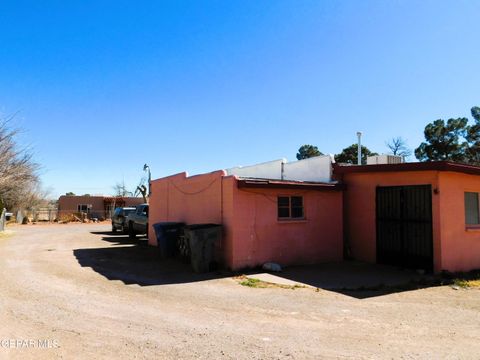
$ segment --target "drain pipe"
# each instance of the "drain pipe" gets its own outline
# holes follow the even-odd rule
[[[357,165],[362,165],[362,161],[361,152],[362,152],[361,147],[361,140],[362,132],[357,132],[358,141],[357,158]]]

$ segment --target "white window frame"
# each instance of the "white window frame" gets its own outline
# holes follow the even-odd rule
[[[88,204],[78,204],[77,207],[77,211],[80,213],[90,213],[91,209],[92,206]],[[82,209],[84,209],[85,207],[86,211]]]

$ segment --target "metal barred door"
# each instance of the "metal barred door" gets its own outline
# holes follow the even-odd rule
[[[417,269],[433,270],[432,198],[431,185],[420,185],[416,186],[406,186],[376,187],[376,198],[377,262],[379,263]]]

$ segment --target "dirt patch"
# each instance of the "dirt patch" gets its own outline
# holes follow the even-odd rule
[[[0,243],[0,309],[0,358],[27,359],[59,359],[63,358],[94,359],[171,359],[307,359],[330,358],[477,358],[480,351],[480,289],[454,290],[449,286],[440,286],[390,293],[360,291],[354,296],[335,291],[300,288],[293,291],[268,285],[260,290],[241,285],[229,273],[193,274],[185,264],[159,260],[157,249],[147,246],[145,240],[130,241],[127,236],[109,233],[109,225],[87,224],[30,226],[16,226],[14,236]],[[49,348],[5,346],[5,340],[43,340],[49,340]]]

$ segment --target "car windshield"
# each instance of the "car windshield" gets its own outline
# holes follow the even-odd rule
[[[135,211],[135,209],[128,209],[124,210],[125,215],[127,215]]]

